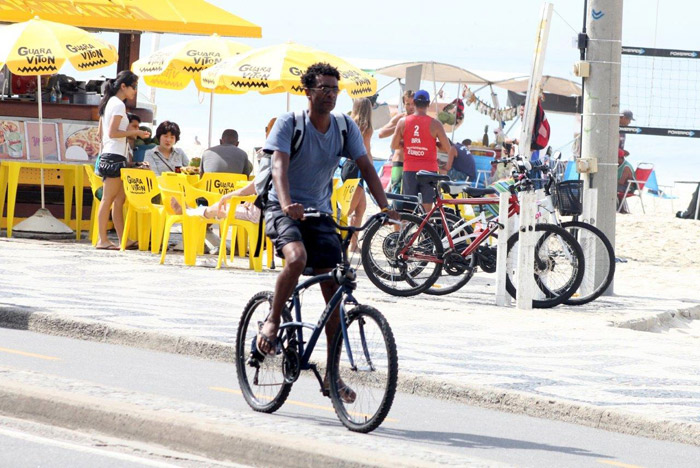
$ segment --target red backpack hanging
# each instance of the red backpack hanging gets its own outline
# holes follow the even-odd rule
[[[538,100],[531,142],[531,150],[540,150],[545,148],[548,144],[550,136],[550,127],[544,111],[541,104],[541,100]]]

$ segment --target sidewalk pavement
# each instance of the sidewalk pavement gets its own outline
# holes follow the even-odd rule
[[[400,389],[508,411],[589,425],[626,433],[700,445],[700,301],[691,284],[677,281],[685,273],[674,267],[662,267],[631,261],[617,265],[614,296],[603,297],[585,306],[526,311],[494,306],[495,276],[480,273],[462,290],[449,296],[398,298],[380,292],[361,274],[356,298],[384,312],[395,334],[400,362]],[[181,255],[169,254],[163,267],[151,253],[95,251],[89,244],[0,238],[0,325],[86,339],[97,340],[231,361],[236,326],[245,303],[256,291],[273,289],[276,273],[247,271],[247,259],[238,259],[234,267],[215,271],[216,257],[198,258],[198,267],[183,267]],[[304,296],[305,320],[313,322],[322,308],[320,292],[311,291]]]

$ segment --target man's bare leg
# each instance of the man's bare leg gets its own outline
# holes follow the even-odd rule
[[[286,265],[277,277],[275,288],[271,313],[264,324],[260,333],[267,341],[261,337],[258,338],[257,343],[258,350],[264,354],[268,354],[274,351],[270,344],[274,342],[276,338],[280,323],[282,310],[286,302],[291,295],[306,265],[307,257],[305,248],[301,241],[296,241],[287,244],[282,248],[282,252],[286,261]]]

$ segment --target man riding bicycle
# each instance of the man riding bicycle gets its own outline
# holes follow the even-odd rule
[[[330,201],[333,187],[333,174],[342,156],[355,161],[379,207],[393,219],[399,220],[398,214],[388,210],[388,203],[375,169],[367,156],[359,128],[351,119],[347,119],[347,135],[343,141],[338,124],[331,114],[336,104],[340,75],[336,68],[326,63],[316,63],[308,68],[301,79],[309,104],[303,120],[305,125],[301,146],[291,158],[295,118],[294,113],[287,113],[278,118],[264,146],[264,151],[272,155],[272,184],[265,209],[266,233],[274,243],[277,254],[287,261],[276,282],[271,313],[261,328],[256,341],[258,350],[263,354],[274,354],[282,311],[301,275],[308,266],[315,274],[330,272],[342,259],[340,239],[332,223],[326,217],[304,220],[304,208],[314,208],[325,213],[332,213]],[[330,363],[330,341],[334,336],[339,325],[339,314],[336,308],[326,326],[328,357]],[[332,280],[321,283],[322,293],[327,303],[338,286]],[[355,399],[351,389],[347,389],[346,399]],[[323,386],[328,389],[328,373]]]

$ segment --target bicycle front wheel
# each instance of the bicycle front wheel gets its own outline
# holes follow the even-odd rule
[[[570,298],[564,302],[568,305],[583,305],[596,299],[607,289],[613,280],[615,271],[615,254],[611,243],[602,231],[590,224],[578,221],[569,221],[560,225],[574,236],[582,248],[585,261],[585,270],[582,282],[579,288]]]
[[[273,294],[270,290],[255,294],[246,305],[239,324],[236,343],[236,365],[239,384],[245,400],[252,409],[259,412],[272,413],[281,407],[290,393],[291,385],[285,382],[283,370],[283,353],[279,352],[273,355],[267,355],[262,362],[251,360],[250,355],[259,331],[271,311]],[[289,312],[285,309],[282,318],[282,322],[292,321]]]
[[[398,374],[398,360],[393,333],[384,316],[376,309],[366,305],[360,305],[349,311],[346,318],[347,328],[347,347],[340,327],[336,334],[331,347],[333,359],[330,364],[329,372],[330,395],[336,413],[342,424],[352,431],[366,433],[373,431],[383,422],[391,408],[396,390]]]
[[[563,228],[549,224],[536,224],[535,229],[535,251],[533,284],[532,289],[536,292],[531,305],[535,308],[550,308],[562,303],[571,297],[578,288],[583,278],[585,264],[582,250],[576,239]],[[506,288],[513,298],[516,298],[517,267],[519,244],[519,233],[517,232],[508,239]]]
[[[440,277],[442,249],[439,236],[428,223],[419,231],[422,221],[419,217],[405,213],[400,213],[402,224],[399,228],[392,224],[375,223],[368,227],[362,243],[362,266],[370,281],[381,290],[389,294],[405,297],[419,294],[431,286]],[[408,245],[404,255],[399,254]]]

